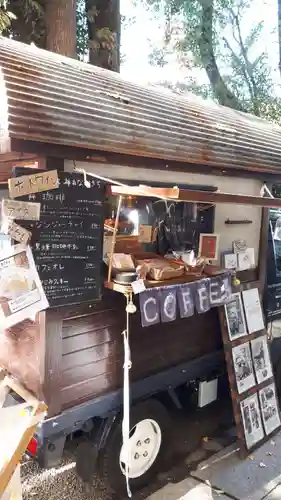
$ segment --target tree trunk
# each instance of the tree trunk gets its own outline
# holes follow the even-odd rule
[[[214,93],[220,104],[237,110],[243,111],[243,106],[233,93],[229,90],[221,76],[216,60],[213,44],[213,0],[199,0],[202,7],[201,22],[201,34],[199,42],[199,45],[201,60],[210,82]]]
[[[46,32],[46,49],[69,57],[76,57],[76,0],[45,0],[45,10]]]
[[[120,27],[121,23],[120,16],[120,0],[86,0],[86,10],[88,22],[89,44],[89,62],[94,65],[114,71],[119,72],[120,68]]]
[[[278,0],[278,33],[279,51],[279,71],[281,75],[281,0]]]

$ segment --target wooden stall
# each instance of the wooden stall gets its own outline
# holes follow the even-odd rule
[[[264,257],[266,252],[267,208],[274,202],[260,197],[260,190],[265,180],[269,182],[280,172],[281,146],[281,129],[262,120],[192,98],[183,98],[124,81],[119,75],[6,39],[0,40],[0,94],[1,98],[0,125],[0,165],[3,197],[7,188],[5,183],[12,175],[12,168],[15,164],[26,167],[30,161],[37,162],[36,167],[57,170],[59,175],[79,175],[74,170],[81,168],[91,173],[132,184],[141,175],[140,182],[162,181],[170,186],[182,185],[191,187],[189,202],[207,206],[209,216],[202,220],[209,228],[203,232],[221,234],[219,253],[230,249],[231,241],[247,234],[255,255],[255,266],[236,274],[242,282],[258,281],[261,289],[265,279]],[[49,418],[66,409],[122,387],[123,348],[121,334],[125,325],[124,308],[126,299],[113,291],[103,288],[99,300],[91,301],[89,296],[67,299],[38,314],[35,320],[27,320],[1,333],[0,338],[0,364],[11,372],[48,405]],[[146,331],[142,328],[139,313],[132,318],[131,348],[133,353],[132,380],[139,380],[182,362],[202,358],[222,349],[218,312],[215,307],[206,313],[152,326]],[[223,198],[219,191],[234,192],[242,196],[229,195]],[[229,209],[228,203],[240,203],[238,210]],[[222,203],[219,210],[212,208],[219,197]],[[242,219],[250,220],[249,225],[239,224]],[[196,235],[201,231],[199,222]]]

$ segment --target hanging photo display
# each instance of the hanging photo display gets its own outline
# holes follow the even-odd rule
[[[179,313],[181,318],[188,317],[194,314],[195,310],[200,314],[206,312],[212,307],[216,307],[225,304],[229,299],[231,295],[231,278],[230,273],[210,278],[205,278],[196,282],[168,287],[163,287],[148,289],[139,294],[141,318],[143,328],[161,322],[175,321]]]
[[[260,300],[259,293],[257,287],[252,289],[246,290],[242,292],[245,312],[248,329],[248,331],[250,334],[264,329],[264,323],[261,305]]]
[[[233,363],[236,377],[237,387],[238,393],[240,394],[248,390],[255,385],[255,379],[252,360],[250,348],[250,343],[245,343],[237,346],[232,349]]]
[[[221,308],[219,313],[230,387],[235,421],[237,428],[237,433],[240,440],[240,454],[245,457],[253,448],[262,444],[274,432],[281,427],[279,410],[266,331],[264,327],[263,316],[258,288],[250,288],[236,293],[232,294],[228,302]]]
[[[252,356],[256,377],[259,384],[272,377],[273,375],[268,346],[266,334],[262,336],[257,338],[251,341]]]
[[[244,314],[241,298],[241,293],[234,293],[231,297],[225,306],[225,312],[229,336],[230,340],[234,340],[238,338],[242,337],[247,334],[247,332]]]
[[[266,434],[269,435],[280,426],[280,418],[276,394],[275,384],[272,383],[259,391],[259,397],[260,401],[262,418],[264,425]]]
[[[241,411],[245,436],[246,445],[248,450],[250,449],[264,438],[264,433],[262,424],[258,398],[257,394],[253,394],[252,396],[248,397],[241,402]]]

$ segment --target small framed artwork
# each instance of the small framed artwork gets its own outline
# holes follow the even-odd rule
[[[238,393],[241,394],[249,389],[255,385],[255,379],[250,347],[248,342],[237,346],[232,349],[233,364],[235,373],[236,380]]]
[[[218,258],[218,254],[219,236],[218,234],[208,233],[202,233],[200,234],[199,245],[199,257],[202,257],[211,260],[217,260]]]
[[[280,418],[278,406],[276,396],[276,390],[274,384],[270,384],[264,388],[259,391],[259,396],[261,408],[261,413],[266,435],[270,434],[280,426]]]
[[[256,393],[240,402],[240,406],[242,417],[244,433],[245,438],[246,446],[248,450],[264,438],[264,433],[262,425],[260,410],[259,406],[257,393]]]
[[[229,338],[232,341],[243,336],[247,335],[247,331],[242,303],[241,295],[239,292],[232,294],[227,304],[224,306],[227,325]]]
[[[271,363],[269,353],[268,344],[266,334],[251,341],[251,346],[253,363],[258,384],[259,384],[272,377],[273,375]]]

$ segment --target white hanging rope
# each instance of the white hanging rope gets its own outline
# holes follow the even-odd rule
[[[131,461],[130,438],[130,390],[129,375],[129,371],[132,365],[131,360],[131,355],[129,341],[129,324],[130,306],[129,308],[130,300],[127,296],[126,319],[126,330],[123,331],[124,355],[124,363],[123,368],[124,372],[123,387],[123,414],[122,431],[123,445],[122,447],[125,453],[125,473],[127,493],[129,498],[133,497],[132,496],[129,483],[129,468]]]

